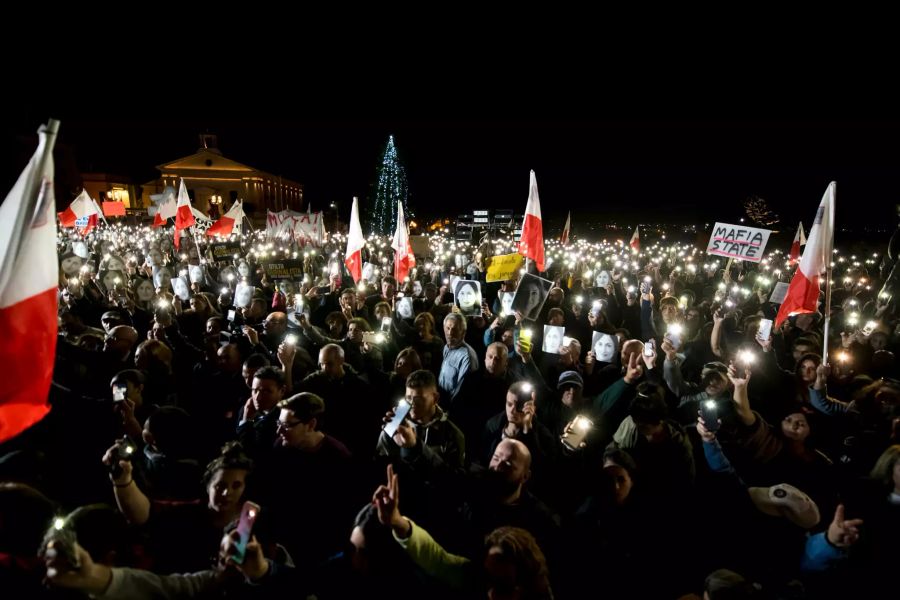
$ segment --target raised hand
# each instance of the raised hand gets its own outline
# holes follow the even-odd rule
[[[630,354],[628,363],[624,377],[625,382],[631,384],[635,383],[643,374],[643,367],[640,362],[637,351]]]
[[[411,527],[407,520],[403,518],[399,510],[399,482],[392,465],[387,465],[387,480],[386,485],[382,485],[377,488],[373,496],[373,504],[375,505],[379,522],[386,526],[389,526],[402,537],[407,537]]]
[[[859,528],[863,523],[863,519],[857,519],[845,520],[844,510],[844,504],[839,504],[836,509],[833,521],[829,526],[826,535],[828,541],[838,548],[848,548],[859,540]]]
[[[743,388],[745,389],[748,385],[751,375],[750,367],[745,367],[743,377],[738,373],[738,369],[733,362],[730,362],[728,369],[728,377],[729,379],[736,389]]]
[[[399,447],[408,448],[414,448],[417,444],[417,437],[415,428],[411,423],[405,420],[398,426],[397,430],[392,439]]]

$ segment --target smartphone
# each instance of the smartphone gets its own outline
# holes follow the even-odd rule
[[[115,479],[121,475],[122,469],[119,464],[120,461],[126,461],[130,462],[136,449],[135,445],[126,437],[116,441],[115,448],[113,452],[112,459],[109,468],[111,474]]]
[[[675,350],[679,350],[682,343],[681,335],[683,331],[682,325],[676,324],[670,324],[667,328],[666,336]]]
[[[712,433],[718,431],[720,425],[718,421],[718,408],[716,402],[713,400],[705,400],[700,403],[700,416],[703,420],[705,428]]]
[[[227,314],[227,320],[231,322],[235,321],[235,316],[236,314],[234,309],[230,309]]]
[[[640,290],[642,294],[647,294],[651,293],[652,289],[652,283],[649,281],[644,280],[640,285]]]
[[[762,340],[767,341],[770,337],[773,324],[773,321],[769,319],[760,319],[759,323],[758,332],[758,337]]]
[[[40,554],[45,555],[51,544],[56,553],[58,558],[60,558],[77,570],[81,567],[75,548],[77,540],[76,534],[73,528],[66,518],[61,517],[57,517],[46,532],[43,541]]]
[[[372,344],[377,343],[378,339],[377,338],[377,334],[374,332],[363,332],[363,343],[367,343]]]
[[[400,425],[407,417],[411,409],[411,405],[406,399],[401,399],[394,410],[394,417],[383,427],[383,431],[391,438],[397,431]]]
[[[652,338],[644,344],[644,356],[651,357],[655,354],[655,342]]]
[[[237,528],[239,539],[236,543],[235,547],[236,551],[233,557],[234,562],[238,564],[243,564],[245,558],[246,548],[251,536],[253,525],[257,517],[260,510],[260,506],[250,501],[246,501],[243,506],[239,522]]]
[[[521,388],[521,394],[516,394],[515,405],[516,412],[523,413],[525,404],[532,400],[533,386],[529,382],[525,382]]]
[[[599,315],[602,309],[603,304],[601,300],[594,300],[592,303],[592,307],[590,313],[595,317]]]
[[[330,291],[330,286],[319,286],[315,289],[317,289],[317,293],[321,295],[328,294]]]
[[[383,317],[381,323],[381,331],[384,332],[389,332],[391,328],[392,321],[392,317]]]
[[[525,328],[520,330],[519,335],[519,341],[524,351],[529,352],[531,351],[533,332],[529,329]]]
[[[121,383],[113,385],[113,398],[114,402],[120,402],[125,400],[127,389],[127,384],[122,384]]]
[[[878,324],[874,321],[870,320],[871,321],[867,321],[862,331],[864,336],[870,336]]]
[[[577,416],[574,421],[572,428],[563,434],[560,439],[563,445],[569,450],[576,451],[581,449],[581,444],[584,443],[586,437],[593,425],[592,421],[585,417],[581,416]]]

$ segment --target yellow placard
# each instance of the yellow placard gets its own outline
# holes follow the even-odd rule
[[[486,281],[490,282],[505,281],[510,279],[514,279],[518,276],[518,272],[524,264],[524,258],[521,254],[515,253],[510,254],[494,256],[485,261],[488,263],[486,274]]]

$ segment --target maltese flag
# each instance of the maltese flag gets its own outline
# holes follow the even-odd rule
[[[831,181],[818,208],[812,228],[798,268],[794,274],[783,302],[780,307],[775,320],[776,329],[788,317],[796,314],[817,312],[818,305],[820,277],[825,271],[832,258],[834,230],[834,216],[836,183]]]
[[[524,222],[518,248],[519,254],[534,261],[539,272],[543,272],[545,268],[544,249],[541,210],[535,172],[530,170],[530,186]]]
[[[635,230],[630,240],[629,244],[634,251],[639,253],[640,247],[639,226],[636,226]]]
[[[180,243],[180,232],[194,225],[196,221],[193,213],[189,196],[182,177],[180,184],[176,209],[175,219],[175,232],[174,239],[175,247],[179,249]]]
[[[416,264],[414,255],[406,226],[402,204],[398,201],[398,219],[396,228],[392,243],[392,247],[395,251],[394,264],[394,276],[397,281],[398,286],[402,285],[406,280],[409,272]]]
[[[802,222],[798,223],[798,228],[790,250],[790,261],[793,265],[800,259],[800,250],[806,243]]]
[[[10,375],[0,380],[0,442],[10,439],[40,420],[49,412],[48,395],[52,377],[57,337],[57,298],[58,268],[56,256],[56,223],[54,217],[55,201],[53,191],[54,164],[52,154],[59,122],[51,119],[47,125],[40,127],[38,148],[0,208],[0,331],[4,331],[4,341],[0,346],[0,362]]]
[[[176,201],[174,196],[170,192],[159,206],[153,222],[152,227],[156,227],[165,225],[168,219],[176,216]]]
[[[206,232],[206,236],[228,236],[234,233],[240,233],[240,229],[242,221],[244,215],[242,207],[242,201],[238,200],[232,206],[229,211],[214,223]]]
[[[58,213],[59,222],[62,227],[79,227],[81,235],[86,235],[98,222],[99,211],[96,204],[86,191],[82,189],[82,192],[73,200],[65,211]]]
[[[354,196],[352,205],[349,234],[345,256],[345,265],[352,276],[355,283],[358,283],[362,276],[362,262],[361,251],[365,244],[365,240],[362,233],[359,219],[358,198]]]

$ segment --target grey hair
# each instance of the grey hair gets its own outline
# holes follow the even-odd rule
[[[459,321],[464,331],[466,330],[467,326],[466,320],[463,316],[458,313],[453,313],[451,312],[444,317],[443,323],[446,327],[447,320],[455,320]]]
[[[328,344],[323,346],[321,350],[324,351],[335,351],[342,361],[345,357],[345,353],[344,350],[340,345],[336,344]]]

